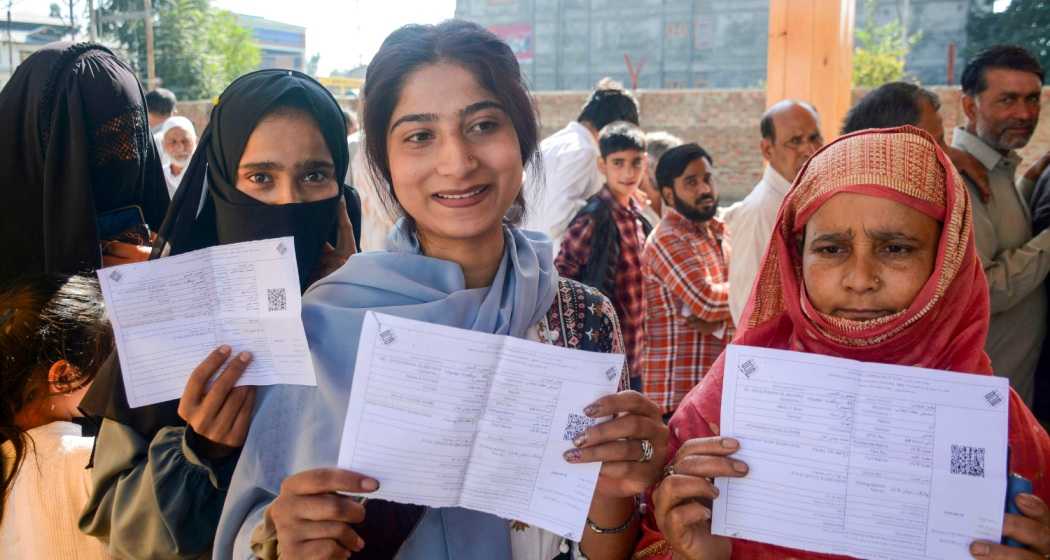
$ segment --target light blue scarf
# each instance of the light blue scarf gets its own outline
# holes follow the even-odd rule
[[[353,255],[343,267],[310,288],[303,297],[303,319],[317,374],[317,387],[279,386],[259,387],[252,425],[231,482],[215,541],[214,558],[251,558],[250,537],[267,506],[275,499],[283,478],[304,470],[335,466],[351,387],[360,331],[365,311],[374,310],[397,316],[489,333],[524,337],[527,330],[544,316],[556,297],[558,277],[553,264],[552,243],[544,236],[511,228],[505,229],[505,255],[491,287],[467,290],[460,265],[422,255],[416,236],[402,219],[389,238],[387,251]],[[508,523],[494,516],[457,508],[428,509],[397,557],[402,560],[431,559],[463,560],[511,558]]]

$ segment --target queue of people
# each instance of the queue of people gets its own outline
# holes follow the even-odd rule
[[[1044,73],[1037,61],[1020,47],[995,47],[972,58],[962,78],[966,123],[946,142],[936,94],[913,84],[891,83],[871,91],[849,112],[840,137],[826,145],[817,108],[796,99],[773,104],[759,122],[760,149],[769,166],[747,199],[720,211],[715,155],[696,143],[645,130],[635,97],[615,83],[601,82],[575,120],[546,140],[512,48],[477,24],[453,20],[436,25],[409,25],[389,35],[369,65],[359,121],[313,78],[290,70],[260,70],[238,78],[220,95],[200,136],[167,91],[144,93],[130,68],[103,46],[55,44],[26,59],[0,94],[0,118],[13,132],[0,141],[0,236],[13,241],[0,262],[0,555],[30,558],[198,558],[601,559],[832,558],[826,555],[711,534],[715,477],[747,477],[750,467],[734,457],[742,442],[719,433],[725,350],[729,343],[1009,378],[1009,471],[1032,482],[1002,526],[1021,547],[978,541],[969,548],[975,558],[1050,558],[1050,437],[1030,407],[1050,406],[1040,354],[1046,333],[1048,153],[1016,180],[1020,149],[1036,130]],[[590,418],[610,418],[577,434],[562,459],[571,464],[596,464],[600,472],[580,541],[480,511],[355,498],[378,490],[383,481],[336,466],[364,314],[371,311],[583,351],[625,354],[619,389],[583,410]],[[253,361],[252,349],[220,344],[191,373],[180,400],[131,408],[94,270],[225,244],[293,236],[306,332],[318,385],[236,386]],[[141,211],[144,235],[109,235],[107,226],[127,206]]]

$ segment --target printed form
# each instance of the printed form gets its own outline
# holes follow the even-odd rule
[[[617,391],[625,356],[573,350],[510,337],[476,332],[368,312],[364,320],[339,457],[339,466],[379,479],[381,489],[365,497],[437,507],[465,507],[533,525],[579,542],[600,470],[600,464],[569,464],[562,457],[576,435],[595,423],[581,411],[596,399]]]
[[[1007,479],[1008,380],[1004,378],[862,362],[794,352],[730,345],[727,352],[721,411],[721,435],[738,438],[742,444],[736,456],[751,467],[746,478],[716,478],[720,494],[714,502],[712,533],[812,551],[884,559],[969,559],[968,546],[976,539],[1000,541]]]
[[[155,260],[106,268],[97,271],[115,337],[129,406],[138,407],[180,398],[190,374],[208,354],[223,344],[230,345],[234,352],[250,351],[254,358],[237,385],[317,384],[300,314],[301,300],[293,237],[266,240],[222,245]]]

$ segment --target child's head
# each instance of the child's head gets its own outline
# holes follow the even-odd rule
[[[610,124],[601,129],[598,141],[601,156],[598,161],[599,170],[604,175],[607,188],[619,197],[629,197],[635,193],[647,171],[646,142],[644,132],[636,125],[622,120]]]
[[[10,441],[15,449],[13,469],[4,464],[0,455],[0,473],[6,473],[0,481],[0,498],[4,497],[25,455],[26,447],[25,431],[42,424],[72,415],[83,393],[112,349],[112,333],[105,315],[103,300],[97,279],[84,276],[41,275],[18,279],[0,288],[0,443]],[[0,519],[3,514],[2,498],[0,500]]]

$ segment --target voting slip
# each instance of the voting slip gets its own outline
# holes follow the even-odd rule
[[[265,385],[280,384],[317,385],[300,313],[301,298],[293,237],[282,238],[222,245],[154,260],[105,268],[97,271],[115,338],[129,406],[139,407],[180,398],[191,373],[210,353],[223,344],[231,346],[233,356],[242,351],[251,351],[253,359],[237,385]]]
[[[362,496],[434,507],[466,507],[542,528],[579,542],[599,475],[600,463],[570,464],[563,457],[574,437],[596,422],[585,415],[582,409],[600,397],[617,391],[624,365],[624,356],[573,350],[510,337],[476,332],[368,312],[363,323],[338,465],[379,480],[380,490]]]
[[[717,478],[719,497],[714,501],[712,533],[811,551],[869,558],[902,560],[971,558],[967,548],[975,540],[1000,541],[1005,505],[1009,387],[1005,378],[863,362],[802,353],[732,345],[728,346],[721,409],[721,435],[739,439],[740,451],[734,455],[751,467],[745,478]]]

